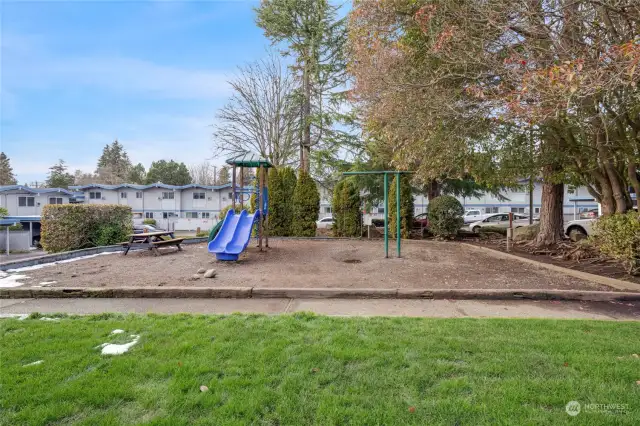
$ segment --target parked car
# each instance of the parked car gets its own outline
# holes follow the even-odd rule
[[[507,213],[490,214],[487,217],[480,221],[475,222],[469,225],[469,229],[473,232],[477,233],[481,228],[486,227],[509,228],[509,214]],[[529,217],[521,214],[513,214],[513,228],[517,228],[529,225]],[[534,221],[538,221],[538,218],[534,218]]]
[[[134,234],[147,233],[154,232],[163,231],[162,229],[158,228],[155,226],[147,224],[142,224],[138,225],[134,225],[133,229],[134,233]]]
[[[473,223],[481,220],[487,217],[489,215],[487,214],[483,214],[481,209],[471,209],[464,212],[463,219],[465,224]]]
[[[331,217],[326,217],[317,221],[316,224],[318,229],[331,229],[333,225],[334,219]]]
[[[595,209],[591,209],[580,213],[579,215],[580,219],[594,219],[598,217],[598,210],[596,207]]]
[[[429,223],[428,219],[428,215],[427,213],[424,213],[417,215],[414,217],[413,224],[413,228],[427,228]]]
[[[597,219],[579,219],[570,221],[566,223],[564,229],[565,235],[573,241],[578,241],[588,237],[594,234],[594,230],[593,225]]]

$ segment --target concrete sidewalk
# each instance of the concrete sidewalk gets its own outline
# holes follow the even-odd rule
[[[185,313],[208,314],[251,313],[278,314],[308,311],[324,315],[351,316],[396,316],[453,318],[470,317],[588,319],[617,320],[640,320],[640,302],[571,302],[549,301],[433,300],[363,299],[212,299],[178,299],[122,298],[100,299],[87,298],[77,299],[8,299],[0,300],[0,317],[18,314],[45,313],[92,314],[108,312],[131,313],[157,313],[164,314]]]

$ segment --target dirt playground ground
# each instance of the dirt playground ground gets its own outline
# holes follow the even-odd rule
[[[607,290],[613,289],[535,267],[517,261],[499,259],[454,242],[414,241],[403,242],[403,258],[385,258],[382,241],[323,241],[271,240],[269,251],[261,252],[252,245],[238,262],[217,262],[214,256],[208,252],[205,244],[185,245],[182,253],[167,249],[162,256],[154,256],[148,251],[130,252],[126,257],[119,253],[99,256],[22,272],[29,277],[20,281],[28,286],[72,287],[177,286],[333,287],[352,288],[398,288],[547,289]],[[218,277],[211,279],[192,277],[201,268],[216,268]],[[391,244],[390,255],[394,254],[395,246]]]

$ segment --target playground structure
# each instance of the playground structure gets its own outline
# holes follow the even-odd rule
[[[269,168],[274,166],[267,160],[251,153],[247,153],[225,160],[232,168],[232,207],[227,213],[224,219],[212,231],[212,236],[216,228],[218,233],[208,242],[208,252],[216,254],[217,260],[228,261],[236,261],[241,253],[245,250],[250,241],[254,225],[257,225],[257,232],[258,248],[263,251],[263,238],[265,248],[269,248],[268,235],[268,185],[267,172]],[[249,203],[252,192],[256,194],[256,211],[251,214],[244,209],[236,215],[236,200],[240,200],[240,205],[244,206],[244,197],[248,196]],[[253,189],[244,187],[244,167],[257,168],[256,184]],[[236,168],[240,167],[240,186],[236,184]]]
[[[393,173],[396,177],[396,227],[397,257],[401,258],[401,214],[400,195],[401,191],[400,184],[400,176],[403,174],[410,174],[415,173],[410,171],[362,171],[360,172],[344,172],[343,175],[383,175],[384,195],[384,234],[385,258],[389,258],[389,231],[388,227],[389,221],[389,215],[388,188],[389,190],[388,176]]]

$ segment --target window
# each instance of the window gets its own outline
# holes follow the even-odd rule
[[[22,196],[18,198],[18,206],[20,207],[24,207],[28,206],[29,207],[33,207],[35,204],[35,197],[30,197]]]
[[[198,219],[198,213],[196,212],[186,212],[186,218]]]
[[[328,214],[332,213],[332,208],[330,207],[325,207],[324,209],[324,213],[330,213]]]
[[[141,199],[143,198],[143,194],[142,191],[137,191],[136,193],[136,197],[137,199]]]
[[[153,216],[153,212],[145,212],[145,218],[149,219],[153,219],[154,215]]]
[[[102,199],[101,192],[93,192],[93,191],[89,193],[89,198],[92,199]]]
[[[520,208],[512,207],[511,210],[512,213],[525,213],[525,208],[521,207]]]
[[[378,207],[377,209],[377,213],[382,214],[384,213],[384,207]]]
[[[165,199],[174,199],[174,192],[163,192],[162,194],[162,198]]]
[[[534,214],[539,214],[540,212],[540,207],[535,207],[534,210]]]
[[[233,195],[232,191],[231,193],[230,191],[228,194],[228,199],[232,199]]]
[[[204,200],[205,198],[205,194],[204,192],[201,192],[197,193],[193,193],[193,199],[200,199]]]
[[[481,214],[479,210],[470,210],[466,212],[467,217],[468,216],[472,216],[479,215]]]
[[[127,192],[120,192],[120,198],[122,199],[126,199],[127,197]]]
[[[163,212],[163,219],[166,219],[174,217],[178,217],[178,215],[174,212]]]
[[[201,214],[201,218],[204,219],[209,219],[210,217],[210,213],[208,212],[202,212]]]
[[[132,214],[134,219],[142,219],[142,213],[138,212],[133,212]]]
[[[63,204],[63,199],[60,197],[50,197],[49,200],[49,204]]]

